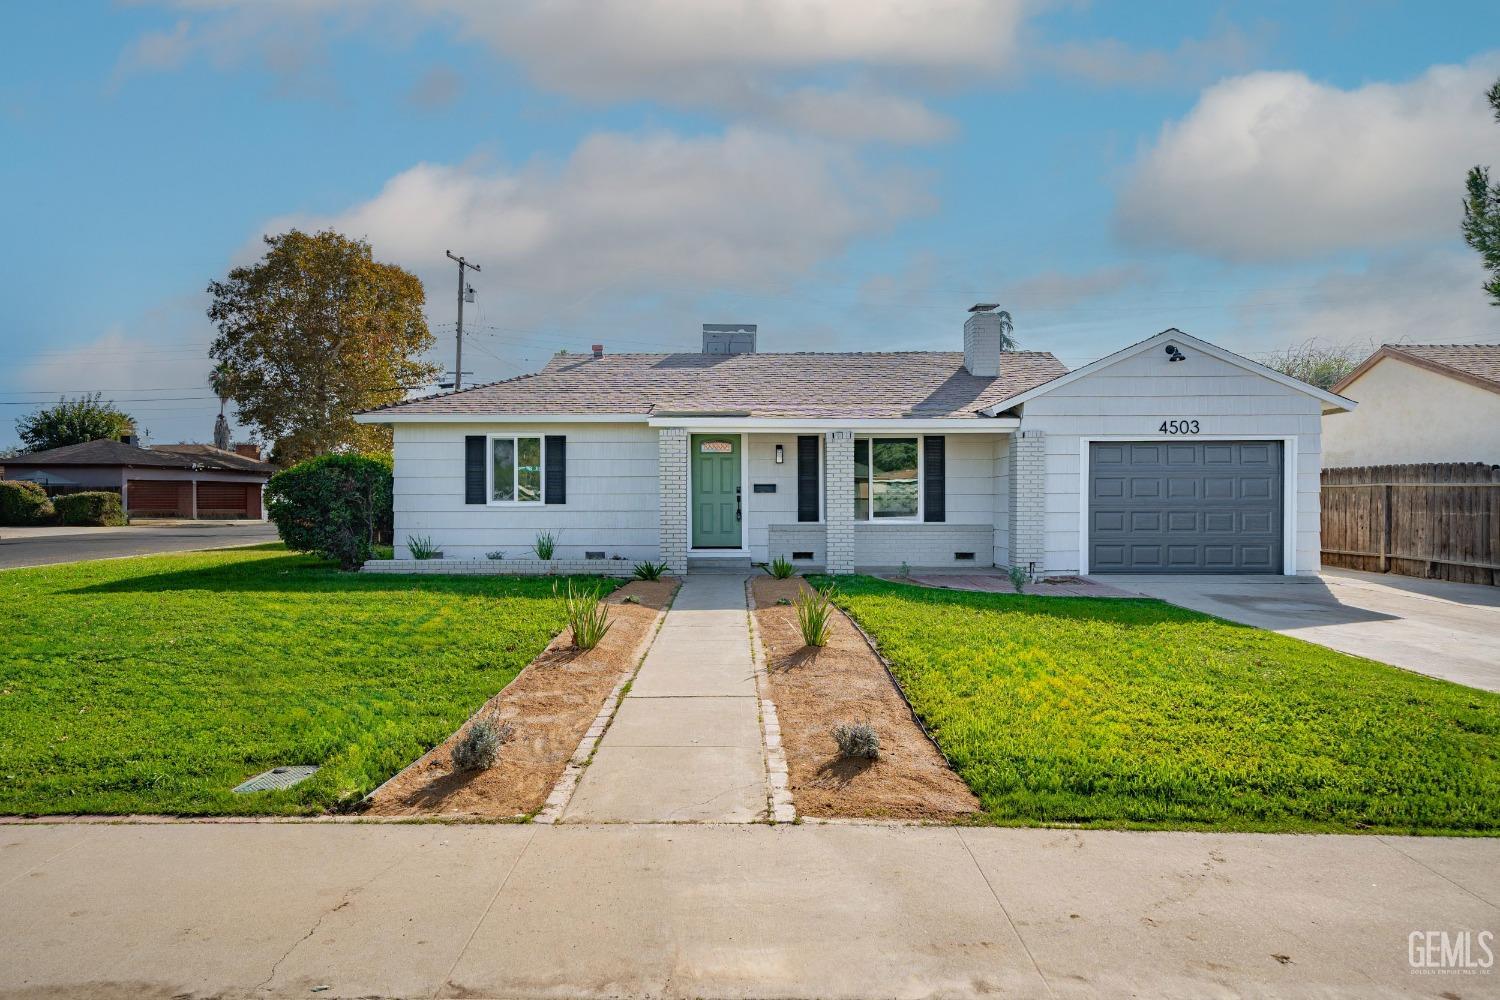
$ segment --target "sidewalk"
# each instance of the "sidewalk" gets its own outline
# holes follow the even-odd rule
[[[148,996],[301,997],[902,997],[999,995],[1013,997],[1495,996],[1500,973],[1415,975],[1407,963],[1412,931],[1500,930],[1500,841],[1480,839],[1246,835],[828,825],[647,825],[477,826],[224,823],[210,824],[0,826],[0,997]]]
[[[767,785],[743,576],[736,575],[687,575],[653,644],[564,814],[561,822],[752,822],[766,817]]]

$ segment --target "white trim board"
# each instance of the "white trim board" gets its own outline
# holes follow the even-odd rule
[[[1090,573],[1088,540],[1089,534],[1089,506],[1090,444],[1096,442],[1162,441],[1172,443],[1191,443],[1205,441],[1261,441],[1282,443],[1283,513],[1283,576],[1297,576],[1297,514],[1296,507],[1298,440],[1296,435],[1274,436],[1234,434],[1222,435],[1201,435],[1123,434],[1111,435],[1079,436],[1079,537],[1078,546],[1079,576]]]
[[[1009,409],[1129,358],[1168,343],[1178,343],[1200,351],[1223,362],[1233,365],[1319,400],[1325,405],[1325,412],[1352,411],[1358,405],[1355,401],[1304,382],[1172,328],[998,403],[982,411],[992,416]]]

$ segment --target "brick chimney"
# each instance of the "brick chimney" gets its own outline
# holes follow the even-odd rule
[[[261,453],[259,445],[251,442],[235,443],[233,449],[234,453],[252,460],[257,461],[261,461]]]
[[[969,316],[964,325],[964,351],[965,367],[972,375],[980,377],[996,377],[999,373],[1003,329],[1010,323],[1009,313],[998,311],[998,303],[977,303],[969,309]]]
[[[604,346],[601,344],[593,344],[591,347],[593,358],[598,359],[603,357],[604,351]]]

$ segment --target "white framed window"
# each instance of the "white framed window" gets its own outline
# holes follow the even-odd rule
[[[856,438],[854,442],[854,516],[857,521],[878,522],[919,521],[922,515],[921,485],[923,460],[919,437],[907,437],[878,437]]]
[[[488,479],[487,494],[489,504],[543,503],[544,498],[544,442],[541,436],[490,435],[488,439]]]

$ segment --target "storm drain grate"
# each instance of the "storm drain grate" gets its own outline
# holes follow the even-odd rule
[[[319,770],[319,766],[305,765],[295,765],[277,767],[252,777],[233,789],[235,793],[248,793],[289,788],[309,778]]]

